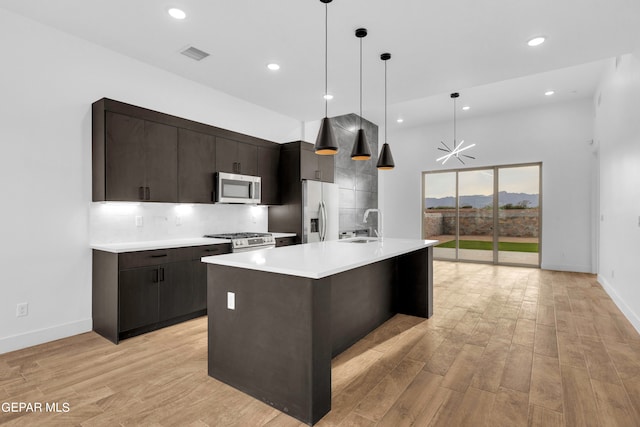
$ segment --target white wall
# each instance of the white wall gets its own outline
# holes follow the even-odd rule
[[[0,51],[3,57],[0,72],[0,193],[3,205],[0,211],[1,235],[0,272],[0,353],[91,330],[91,261],[89,223],[91,200],[91,102],[106,97],[278,142],[300,139],[301,130],[300,122],[219,92],[0,9]],[[16,318],[16,304],[29,302],[29,316]]]
[[[595,139],[599,146],[600,168],[600,207],[599,260],[598,279],[636,329],[640,331],[640,289],[639,285],[640,271],[640,196],[640,122],[638,115],[640,108],[640,51],[632,55],[626,55],[619,58],[618,65],[612,60],[605,73],[595,98],[595,109],[596,113],[594,129]]]
[[[458,115],[457,126],[457,139],[478,144],[468,153],[478,159],[467,162],[468,167],[538,162],[543,161],[542,268],[583,272],[593,272],[592,255],[593,241],[591,229],[593,183],[591,177],[594,152],[591,144],[593,127],[593,109],[590,98],[571,102],[509,112],[466,120]],[[452,142],[453,124],[449,122],[390,132],[389,141],[397,168],[379,173],[381,193],[380,201],[384,214],[385,235],[392,237],[421,238],[421,171],[457,168],[463,165],[449,162],[444,167],[435,161],[441,152],[436,149],[440,141]]]

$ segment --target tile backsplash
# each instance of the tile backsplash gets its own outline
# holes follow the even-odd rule
[[[184,204],[162,203],[110,202],[97,202],[90,205],[90,234],[92,243],[113,243],[200,237],[205,234],[243,231],[266,232],[268,228],[267,206],[236,205],[230,204]]]

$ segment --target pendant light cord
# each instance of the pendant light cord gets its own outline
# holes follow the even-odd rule
[[[453,110],[454,116],[454,136],[453,147],[455,151],[456,145],[456,99],[454,96],[453,101],[454,101],[453,105],[454,112]]]
[[[324,96],[325,100],[325,117],[328,117],[328,101],[327,97],[328,85],[328,3],[325,3],[325,92]]]
[[[359,121],[360,125],[360,129],[362,129],[362,36],[360,39],[360,119]]]
[[[387,143],[387,60],[384,61],[385,69],[385,86],[384,97],[385,107],[384,111],[385,119],[385,135],[384,142]]]

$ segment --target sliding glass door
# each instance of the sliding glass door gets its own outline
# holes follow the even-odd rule
[[[493,262],[494,210],[494,169],[481,169],[477,170],[463,171],[458,172],[459,185],[458,234],[458,259],[466,261],[478,261]]]
[[[498,203],[499,207],[498,233],[498,263],[520,264],[538,266],[540,262],[539,254],[540,232],[540,165],[512,167],[499,167],[499,177],[498,181],[499,189]]]
[[[442,243],[434,248],[434,257],[441,259],[457,260],[456,242],[457,228],[457,219],[456,215],[457,209],[457,175],[454,171],[430,174],[426,173],[423,178],[424,197],[423,212],[423,235],[430,240],[438,240]]]
[[[517,265],[540,266],[541,196],[541,163],[520,165],[499,166],[484,168],[423,172],[423,238],[441,241],[434,249],[434,257],[438,259]]]

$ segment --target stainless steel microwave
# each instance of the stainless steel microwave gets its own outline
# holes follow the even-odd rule
[[[215,174],[216,186],[216,202],[221,203],[232,203],[259,204],[261,201],[261,177],[219,172]]]

